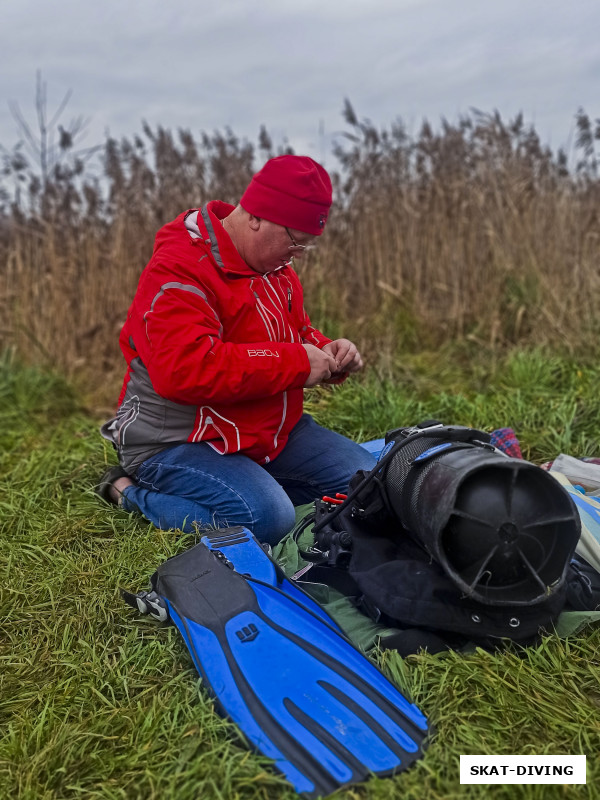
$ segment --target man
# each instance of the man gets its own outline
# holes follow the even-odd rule
[[[187,211],[158,231],[152,258],[142,274],[119,341],[128,366],[115,417],[103,425],[102,434],[115,444],[121,464],[105,474],[96,490],[105,500],[142,513],[160,528],[192,529],[196,526],[245,524],[260,540],[275,544],[294,525],[294,505],[344,490],[355,470],[372,468],[375,459],[356,443],[318,425],[303,410],[303,389],[322,383],[338,383],[364,366],[356,346],[347,339],[330,340],[312,326],[304,308],[301,284],[290,263],[301,257],[323,231],[332,201],[331,180],[323,167],[307,156],[285,155],[269,160],[251,181],[237,207],[214,200],[201,209]]]

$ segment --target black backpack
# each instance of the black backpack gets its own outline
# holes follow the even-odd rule
[[[405,655],[425,647],[431,652],[460,647],[469,642],[490,649],[509,641],[522,645],[533,644],[544,630],[550,632],[565,604],[570,563],[580,530],[579,517],[570,497],[555,480],[538,467],[494,452],[486,433],[429,421],[421,427],[392,431],[377,466],[370,472],[358,472],[351,483],[348,498],[340,504],[317,500],[314,511],[295,528],[295,538],[312,523],[315,545],[299,554],[313,564],[302,579],[330,584],[352,598],[358,607],[376,621],[399,630],[398,635],[381,643]],[[474,526],[468,512],[471,492],[479,506],[493,507],[496,493],[506,491],[503,482],[510,486],[519,485],[521,507],[508,515],[516,520],[515,536],[502,518],[490,541],[500,534],[501,546],[488,563],[495,565],[470,583],[469,570],[453,551],[454,537],[459,543],[476,549],[488,535],[486,527]],[[531,506],[546,524],[536,542],[526,532]],[[521,533],[527,541],[524,551],[525,567],[515,560],[513,539]],[[495,586],[494,574],[502,576]]]

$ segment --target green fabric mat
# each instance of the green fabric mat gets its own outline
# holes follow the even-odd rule
[[[397,632],[395,630],[376,623],[355,608],[351,601],[339,592],[323,584],[303,583],[303,587],[330,615],[340,626],[357,647],[366,652],[377,646],[380,637]],[[279,563],[289,578],[308,564],[300,556],[298,545],[289,533],[273,550],[273,556]],[[588,624],[600,621],[600,611],[565,611],[560,614],[555,629],[558,636],[562,638],[578,633]],[[312,525],[309,525],[299,538],[300,547],[305,550],[313,543]],[[296,522],[302,520],[313,508],[313,504],[307,504],[296,508]]]

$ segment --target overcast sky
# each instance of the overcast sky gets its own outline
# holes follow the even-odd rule
[[[277,143],[286,138],[297,151],[331,162],[331,137],[344,128],[341,112],[345,96],[350,99],[359,117],[367,117],[381,129],[400,117],[415,134],[424,118],[435,124],[443,117],[453,121],[473,107],[490,112],[497,108],[506,120],[521,111],[547,145],[570,147],[574,115],[580,106],[593,118],[600,117],[600,0],[415,0],[223,0],[171,3],[160,0],[62,0],[56,4],[41,0],[2,0],[0,30],[0,144],[10,148],[19,138],[7,101],[18,101],[24,115],[34,122],[35,71],[40,69],[47,86],[49,111],[54,110],[68,89],[74,91],[62,123],[80,114],[92,119],[85,144],[101,143],[107,133],[117,137],[141,133],[142,120],[169,128],[188,128],[195,134],[230,126],[236,134],[255,142],[262,123]]]

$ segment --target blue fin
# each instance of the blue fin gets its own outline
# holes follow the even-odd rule
[[[341,633],[342,631],[332,617],[301,588],[289,580],[279,565],[269,557],[259,542],[247,528],[237,526],[232,528],[222,529],[207,534],[200,539],[208,548],[223,555],[235,571],[247,578],[262,582],[285,593],[288,597],[303,605],[310,611]]]
[[[234,721],[252,746],[269,758],[299,792],[311,797],[325,796],[342,786],[364,781],[370,774],[391,775],[404,769],[420,756],[428,725],[423,714],[398,691],[377,668],[348,641],[328,615],[303,591],[289,581],[245,528],[234,528],[211,533],[204,541],[163,563],[151,579],[155,596],[166,602],[170,618],[180,631],[205,685],[216,701],[222,714]]]

